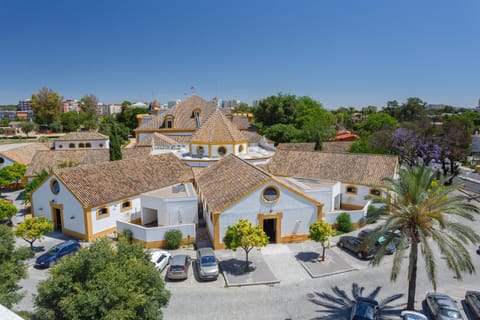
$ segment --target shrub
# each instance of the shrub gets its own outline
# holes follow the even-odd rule
[[[164,238],[167,244],[167,248],[170,249],[175,249],[179,248],[182,242],[182,232],[177,229],[173,229],[166,232]]]
[[[353,223],[352,225],[351,219],[349,214],[345,212],[343,212],[337,217],[336,222],[337,220],[338,230],[345,233],[346,233],[350,232],[354,230]]]

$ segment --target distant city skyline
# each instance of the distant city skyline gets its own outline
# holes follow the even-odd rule
[[[197,95],[208,100],[217,97],[224,100],[235,99],[248,103],[281,93],[312,97],[330,109],[342,106],[360,108],[371,105],[381,108],[390,100],[404,101],[409,97],[418,97],[430,104],[444,104],[459,107],[477,107],[480,96],[479,74],[480,26],[477,22],[480,5],[478,0],[464,0],[461,4],[445,0],[408,0],[395,3],[378,0],[362,1],[349,0],[343,1],[263,1],[247,0],[240,2],[214,0],[165,2],[149,0],[131,1],[95,1],[67,2],[59,0],[43,1],[5,1],[0,2],[0,38],[2,45],[0,52],[0,104],[16,104],[46,86],[56,91],[66,99],[78,98],[93,93],[104,103],[114,103],[158,100],[162,103],[183,98],[192,93],[192,85]]]

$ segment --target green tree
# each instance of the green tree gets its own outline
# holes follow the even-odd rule
[[[281,124],[276,124],[267,128],[264,132],[265,136],[269,139],[278,143],[292,142],[296,141],[296,138],[300,136],[301,133],[300,130],[296,129],[294,125],[290,124],[291,125]]]
[[[162,276],[149,260],[149,255],[143,248],[141,244],[131,244],[120,236],[116,249],[108,238],[104,237],[96,241],[86,248],[82,248],[74,255],[64,259],[50,271],[50,277],[46,280],[40,282],[38,286],[38,294],[35,300],[36,309],[35,316],[41,319],[60,319],[64,320],[75,319],[137,319],[154,320],[163,318],[161,308],[167,305],[171,294],[166,290]]]
[[[349,214],[345,212],[343,212],[337,217],[336,221],[338,226],[338,230],[344,233],[347,233],[352,231],[355,229],[351,221],[351,218]]]
[[[268,127],[277,124],[292,124],[295,122],[296,104],[296,98],[294,95],[284,94],[281,93],[276,96],[271,96],[267,98],[260,101],[258,107],[254,111],[254,116],[256,121],[263,127]]]
[[[29,182],[25,188],[23,196],[23,203],[26,207],[27,206],[31,203],[31,192],[37,188],[40,184],[52,174],[52,170],[48,171],[44,169],[41,170],[43,171],[38,172],[36,177]]]
[[[20,280],[27,277],[27,265],[24,261],[33,256],[33,253],[26,247],[15,248],[15,239],[11,228],[0,224],[0,304],[1,304],[10,309],[14,304],[19,302],[23,296],[23,294],[17,291],[21,288],[18,284]]]
[[[15,206],[15,205],[8,201],[1,199],[0,200],[0,221],[8,220],[8,224],[11,225],[13,224],[11,219],[14,216],[18,213],[18,210]]]
[[[45,217],[35,217],[31,218],[27,218],[18,225],[17,226],[14,231],[14,235],[21,238],[30,244],[30,248],[33,252],[34,248],[34,241],[43,239],[45,234],[53,231],[54,227],[52,222]]]
[[[408,258],[408,292],[407,309],[413,310],[415,300],[419,251],[424,258],[427,275],[435,291],[437,287],[437,266],[436,255],[432,249],[432,244],[436,244],[444,257],[448,268],[452,270],[456,279],[460,281],[463,273],[473,274],[475,270],[470,254],[465,245],[469,243],[477,244],[480,240],[480,236],[469,226],[450,218],[456,216],[474,222],[474,214],[480,213],[480,208],[462,198],[451,194],[459,188],[460,184],[444,185],[448,178],[447,176],[436,182],[436,172],[427,167],[415,167],[400,170],[398,179],[385,178],[384,181],[388,191],[395,200],[390,204],[386,198],[373,197],[374,202],[382,203],[390,207],[391,215],[386,219],[385,223],[374,231],[366,240],[371,243],[381,235],[390,234],[382,244],[371,262],[374,266],[378,266],[386,255],[383,249],[394,241],[399,241],[391,230],[401,230],[401,241],[397,243],[397,249],[394,255],[390,277],[391,281],[396,281],[400,271],[407,249],[406,241],[410,242]]]
[[[37,130],[37,127],[35,123],[28,121],[24,122],[23,121],[20,125],[21,130],[25,133],[28,138],[29,134],[29,133],[34,131]]]
[[[110,160],[120,160],[122,156],[121,149],[122,144],[128,141],[129,129],[112,117],[103,117],[100,123],[99,132],[109,136],[110,140]]]
[[[84,96],[79,100],[79,107],[81,111],[85,116],[87,121],[90,120],[95,120],[97,115],[98,98],[93,94],[89,94]]]
[[[23,178],[26,171],[26,165],[18,163],[14,163],[13,165],[3,167],[0,171],[0,180],[2,185],[6,186],[11,184],[14,183],[18,186],[20,182]]]
[[[309,230],[309,234],[311,239],[322,244],[322,261],[326,260],[325,259],[325,251],[330,242],[330,237],[335,235],[335,231],[333,229],[331,225],[324,221],[317,221],[310,225]]]
[[[240,219],[236,224],[232,226],[228,226],[227,230],[223,239],[226,247],[234,251],[239,247],[243,248],[246,255],[245,268],[245,272],[250,271],[249,264],[248,255],[251,250],[255,247],[260,248],[265,246],[269,243],[269,238],[260,226],[254,226],[246,219]]]
[[[77,131],[80,126],[83,122],[84,120],[82,116],[77,112],[72,110],[61,114],[60,115],[58,119],[62,126],[64,132],[73,132]]]
[[[357,127],[357,131],[358,129],[362,135],[367,134],[371,134],[375,132],[387,129],[396,128],[399,124],[398,120],[397,120],[385,112],[380,112],[378,113],[370,114],[365,121],[361,122]]]
[[[254,108],[249,106],[247,103],[241,102],[234,108],[233,112],[236,113],[244,114],[247,113],[252,113],[254,110]]]
[[[122,109],[120,113],[116,116],[116,120],[120,123],[122,124],[129,129],[129,134],[133,134],[135,129],[139,126],[138,125],[137,115],[142,114],[148,114],[148,109],[144,108],[137,108],[123,107],[122,105]]]
[[[37,93],[32,95],[31,101],[31,105],[34,115],[36,123],[41,124],[48,125],[52,123],[57,117],[60,114],[63,97],[56,92],[51,89],[46,87],[42,87]]]

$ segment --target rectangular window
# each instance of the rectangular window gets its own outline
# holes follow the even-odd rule
[[[105,207],[101,207],[103,208],[99,208],[96,212],[96,216],[97,220],[102,219],[108,217],[109,217],[109,208]]]
[[[129,200],[124,202],[121,204],[121,209],[122,213],[124,211],[130,210],[132,207],[132,202],[133,201]]]
[[[347,186],[346,189],[346,193],[353,194],[357,194],[358,192],[358,191],[357,187],[353,186]]]

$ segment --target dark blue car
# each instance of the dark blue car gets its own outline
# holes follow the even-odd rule
[[[52,266],[63,257],[70,254],[75,253],[80,247],[79,241],[74,240],[70,240],[59,244],[53,247],[43,254],[38,257],[35,262],[35,265],[39,267],[50,267]]]

